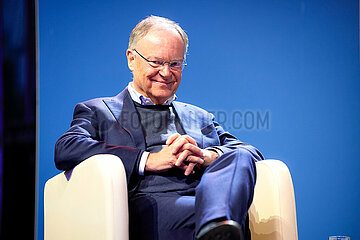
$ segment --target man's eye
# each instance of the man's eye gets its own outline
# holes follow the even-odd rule
[[[161,61],[152,61],[153,64],[158,65],[163,65],[163,62]]]
[[[171,68],[172,67],[180,67],[182,64],[182,62],[178,61],[174,62],[172,62],[169,64]]]

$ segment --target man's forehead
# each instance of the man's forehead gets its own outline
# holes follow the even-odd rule
[[[153,27],[138,41],[146,40],[149,40],[155,42],[160,41],[167,38],[174,37],[174,36],[182,40],[183,41],[181,36],[177,30],[171,27],[164,25],[161,25]]]

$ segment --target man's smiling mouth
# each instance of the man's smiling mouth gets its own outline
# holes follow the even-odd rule
[[[157,83],[169,85],[170,84],[172,84],[176,81],[164,81],[151,79],[152,82],[156,82]]]

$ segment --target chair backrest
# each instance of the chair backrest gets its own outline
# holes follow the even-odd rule
[[[257,175],[257,181],[255,187],[254,199],[249,211],[249,217],[252,240],[298,240],[294,189],[290,173],[286,165],[282,162],[278,160],[265,160],[256,163]]]

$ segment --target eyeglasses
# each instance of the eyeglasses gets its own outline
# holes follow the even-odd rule
[[[185,60],[173,61],[169,62],[163,61],[159,61],[157,60],[153,61],[149,60],[146,58],[135,49],[133,49],[136,53],[146,61],[150,64],[149,65],[153,67],[153,68],[157,68],[165,66],[166,62],[167,63],[170,69],[175,71],[179,71],[183,70],[183,69],[187,64]]]

